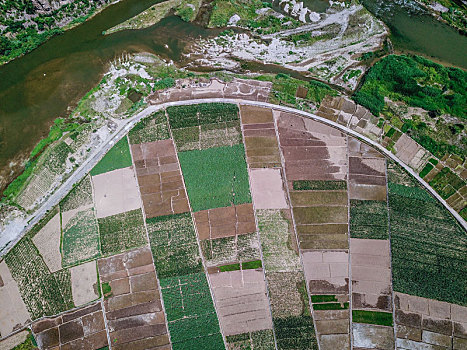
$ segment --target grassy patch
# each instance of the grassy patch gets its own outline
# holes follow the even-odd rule
[[[240,264],[238,263],[234,264],[233,264],[221,266],[219,268],[220,271],[223,272],[233,271],[240,270]]]
[[[33,350],[38,349],[37,344],[33,335],[29,329],[28,331],[29,333],[25,341],[22,343],[12,348],[11,350]]]
[[[13,248],[7,255],[5,259],[13,277],[17,283],[23,300],[33,320],[45,316],[54,315],[74,307],[71,289],[71,276],[69,270],[61,270],[51,274],[39,253],[29,238],[25,238],[18,243]]]
[[[341,310],[348,309],[349,307],[349,303],[325,303],[321,304],[313,304],[313,309],[316,310]]]
[[[290,230],[293,229],[289,220],[282,214],[280,210],[257,210],[256,213],[263,254],[264,266],[267,271],[295,271],[300,270],[301,266],[297,251],[293,249],[295,239]]]
[[[329,302],[337,302],[337,299],[335,295],[312,295],[311,298],[312,303]]]
[[[352,322],[358,323],[362,323],[380,325],[393,327],[393,317],[392,313],[361,310],[352,310]]]
[[[389,183],[389,196],[393,282],[394,290],[413,295],[459,304],[466,305],[467,295],[467,238],[465,232],[447,210],[424,190],[418,187],[407,186]]]
[[[164,111],[158,111],[150,116],[143,119],[134,126],[132,130],[128,134],[129,140],[131,144],[139,144],[148,142],[152,142],[166,139],[170,138],[167,121]]]
[[[95,216],[94,209],[91,208],[77,213],[67,224],[63,229],[62,246],[62,262],[63,266],[77,265],[79,263],[99,256],[99,236],[97,220]]]
[[[231,147],[222,147],[212,148],[200,151],[196,150],[179,153],[179,158],[187,189],[188,195],[193,211],[199,211],[213,208],[224,207],[246,203],[251,203],[251,198],[249,188],[249,181],[245,157],[245,153],[243,145],[235,145]]]
[[[144,224],[144,220],[140,209],[135,210],[98,219],[102,254],[107,255],[113,255],[137,247],[147,244]]]
[[[104,299],[106,299],[112,296],[112,290],[110,285],[109,282],[106,282],[101,284],[102,292]]]
[[[388,239],[388,210],[386,202],[365,200],[350,200],[350,234],[352,238],[375,239]]]
[[[293,182],[293,189],[298,191],[305,190],[347,190],[347,185],[346,181],[340,180],[297,180]]]
[[[152,251],[157,271],[159,278],[166,278],[202,272],[202,263],[194,229],[190,213],[184,213],[182,214],[170,215],[147,219],[147,227]]]
[[[434,165],[430,163],[427,163],[420,173],[419,174],[421,178],[424,178],[434,167]]]
[[[94,176],[107,172],[114,170],[131,166],[132,162],[128,143],[127,139],[128,138],[124,137],[116,143],[90,172],[91,175]]]
[[[261,260],[254,260],[256,261],[243,262],[242,264],[242,268],[243,270],[250,269],[255,269],[260,268],[262,267],[262,263]]]
[[[177,277],[162,278],[160,282],[172,344],[174,349],[200,349],[199,345],[200,338],[209,340],[200,342],[208,349],[219,349],[223,348],[223,342],[216,313],[205,274],[203,273],[198,273]]]

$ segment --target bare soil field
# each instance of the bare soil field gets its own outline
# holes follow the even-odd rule
[[[127,167],[100,174],[92,177],[93,187],[94,187],[95,205],[97,213],[97,217],[101,218],[133,210],[141,207],[141,201],[139,197],[137,182],[132,167]]]
[[[94,304],[71,312],[65,313],[55,318],[45,319],[36,322],[32,324],[32,330],[38,344],[41,349],[99,349],[108,346],[107,335],[105,329],[104,319],[100,301]]]
[[[135,166],[142,199],[145,212],[147,218],[165,215],[181,213],[189,211],[188,201],[173,141],[170,139],[165,140],[133,145],[131,145],[131,149]]]
[[[256,224],[252,204],[240,204],[240,205],[228,207],[211,209],[201,211],[194,213],[195,222],[198,234],[200,240],[221,238],[247,234],[256,231]]]
[[[150,248],[145,247],[104,259],[98,260],[99,273],[103,287],[103,291],[110,289],[109,295],[104,302],[104,308],[112,342],[112,349],[118,350],[123,349],[148,348],[167,349],[171,348],[167,331],[165,316],[162,307],[159,287],[157,281]]]
[[[268,329],[272,329],[272,322],[262,269],[256,269],[252,270],[242,270],[216,273],[209,275],[210,280],[222,331],[226,336],[243,333]]]
[[[47,266],[51,272],[56,272],[62,268],[62,259],[60,251],[61,228],[60,223],[60,214],[56,214],[32,239],[33,243],[37,248],[42,256]]]
[[[252,198],[255,208],[256,209],[283,209],[288,207],[283,186],[284,186],[280,169],[252,169],[249,171],[251,188]]]
[[[18,327],[24,325],[30,320],[30,316],[21,297],[18,285],[13,278],[5,261],[1,261],[0,264],[0,336],[6,336]],[[0,349],[2,345],[0,342]]]
[[[97,271],[95,260],[90,262],[70,268],[71,278],[71,283],[73,299],[75,305],[78,306],[85,304],[94,300],[99,297],[98,289],[99,291]]]

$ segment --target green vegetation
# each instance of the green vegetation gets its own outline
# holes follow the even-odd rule
[[[99,240],[98,223],[93,208],[78,212],[74,215],[63,229],[62,246],[62,262],[63,266],[72,266],[88,260],[96,258],[100,255],[99,250]]]
[[[142,246],[147,243],[143,217],[140,209],[136,209],[131,211],[98,219],[102,255],[114,255],[133,248]]]
[[[399,183],[388,182],[389,196],[393,281],[394,290],[404,293],[458,304],[467,305],[467,236],[462,228],[446,209],[426,192],[423,188],[413,185],[413,180],[399,168],[392,165],[388,169],[389,180],[394,179]]]
[[[374,115],[378,116],[385,106],[384,97],[388,97],[394,101],[402,101],[411,106],[420,107],[426,110],[441,113],[447,113],[463,119],[467,118],[467,73],[457,68],[444,67],[438,64],[418,56],[394,55],[389,55],[376,63],[368,72],[360,89],[353,97],[356,102],[368,108]]]
[[[190,213],[184,213],[180,214],[164,216],[146,219],[149,238],[156,268],[159,278],[166,278],[198,273],[203,271],[201,258],[199,252],[196,235]]]
[[[293,189],[297,191],[310,190],[347,190],[347,185],[346,181],[340,180],[297,180],[293,182]]]
[[[25,341],[11,349],[12,350],[33,350],[38,349],[37,344],[34,337],[32,333],[28,329],[29,333]]]
[[[373,239],[388,239],[388,210],[386,202],[369,200],[352,200],[350,202],[350,234],[352,238]]]
[[[213,103],[209,104],[202,104],[183,106],[169,107],[167,111],[172,129],[173,137],[179,151],[184,151],[198,149],[204,149],[222,146],[231,146],[242,142],[242,137],[237,105],[232,104],[220,103]]]
[[[135,125],[128,135],[129,140],[131,144],[139,144],[148,142],[152,142],[166,139],[170,138],[166,116],[164,111],[158,111],[150,116],[143,119]]]
[[[82,206],[93,204],[92,191],[92,187],[90,177],[86,176],[77,184],[71,190],[60,203],[60,209],[62,213],[71,210],[76,209]]]
[[[6,256],[5,260],[13,277],[17,283],[23,300],[33,320],[37,319],[41,317],[55,315],[74,307],[71,289],[71,276],[69,270],[66,269],[51,273],[39,253],[37,249],[29,238],[24,238],[14,246],[10,252]]]
[[[262,261],[260,260],[254,260],[256,261],[242,262],[242,268],[243,270],[250,269],[255,269],[262,268]]]
[[[295,349],[304,350],[306,349],[317,350],[318,346],[313,326],[313,321],[311,316],[291,316],[283,318],[273,318],[276,335],[277,345],[278,349]]]
[[[124,137],[116,143],[94,167],[90,173],[93,177],[94,176],[107,172],[114,170],[131,166],[132,164],[131,156],[127,139],[128,138]]]
[[[240,270],[240,264],[238,263],[234,264],[233,264],[221,266],[220,265],[219,270],[220,272],[224,272]]]
[[[311,298],[312,303],[329,302],[336,302],[337,300],[336,296],[334,295],[312,295]]]
[[[393,313],[362,310],[352,310],[352,322],[359,323],[373,324],[377,325],[388,326],[393,327]]]
[[[434,165],[430,163],[427,163],[420,173],[419,174],[421,178],[424,178],[434,167]]]
[[[313,304],[313,309],[316,310],[339,310],[348,309],[349,307],[349,303],[325,303],[321,304]]]
[[[105,282],[101,284],[102,292],[103,297],[104,295],[104,299],[106,299],[112,296],[112,290],[110,285],[109,282]]]
[[[249,188],[249,181],[245,156],[244,145],[235,145],[231,147],[217,147],[199,151],[199,150],[188,151],[179,153],[179,158],[187,189],[188,195],[193,211],[197,211],[214,208],[223,207],[251,202],[251,198]]]
[[[174,129],[210,124],[239,120],[238,113],[238,108],[236,104],[222,103],[203,103],[191,105],[168,107],[167,112],[169,119],[171,128]]]
[[[160,280],[160,284],[172,343],[174,349],[223,349],[224,347],[216,312],[214,306],[205,274],[202,272],[187,275],[163,278]]]
[[[268,350],[275,349],[274,340],[274,336],[272,330],[260,330],[262,331],[251,332],[228,336],[226,338],[227,344],[228,342],[229,349],[254,350]]]
[[[451,171],[448,167],[444,167],[429,183],[432,188],[444,199],[448,198],[461,188],[466,185],[466,184],[461,178]]]
[[[271,81],[273,84],[270,95],[271,103],[290,105],[299,109],[304,109],[305,107],[302,102],[311,102],[318,106],[325,97],[330,96],[337,96],[339,93],[327,85],[318,81],[310,80],[312,81],[304,81],[293,78],[285,74],[280,73],[275,76],[261,76],[256,79],[266,81]],[[297,91],[299,87],[306,88],[306,97],[303,99],[297,97]]]

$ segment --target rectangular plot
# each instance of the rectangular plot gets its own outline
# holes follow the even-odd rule
[[[298,225],[303,224],[310,224],[333,223],[348,223],[348,213],[347,206],[317,206],[315,207],[297,207],[293,208],[293,211],[296,222]]]
[[[139,144],[148,142],[152,142],[166,139],[170,138],[168,127],[167,119],[164,111],[158,111],[147,117],[138,122],[128,134],[129,140],[131,144]]]
[[[172,129],[208,124],[238,120],[238,108],[236,104],[220,103],[203,103],[199,104],[182,106],[175,106],[167,108],[167,112]]]
[[[77,212],[68,222],[63,228],[62,247],[63,256],[62,260],[64,266],[76,265],[81,262],[98,257],[100,255],[99,246],[99,238],[98,223],[93,208]]]
[[[387,239],[389,234],[388,229],[388,211],[387,202],[373,201],[350,200],[350,221],[349,225],[351,237],[354,238],[379,239]]]
[[[212,340],[214,348],[222,348],[224,343],[220,334],[219,324],[207,281],[204,273],[198,273],[177,277],[162,278],[160,283],[168,320],[169,328],[174,349],[179,348],[184,349],[198,348],[196,344],[206,337]]]
[[[263,108],[254,106],[240,105],[240,112],[242,124],[247,124],[270,123],[274,123],[274,119],[273,117],[272,110],[268,108]]]
[[[248,349],[252,346],[253,349],[264,350],[271,350],[275,349],[274,340],[274,336],[272,330],[260,330],[262,331],[251,332],[228,336],[226,338],[229,350],[240,349]]]
[[[177,159],[174,145],[172,140],[164,140],[154,142],[132,145],[131,149],[136,170],[139,187],[142,197],[144,210],[147,218],[180,213],[189,211],[188,201],[185,190],[179,164]]]
[[[76,209],[83,206],[91,205],[93,204],[91,179],[88,174],[77,186],[74,187],[60,203],[60,209],[62,212],[71,210]]]
[[[220,316],[220,322],[222,330],[225,335],[230,335],[244,333],[250,331],[257,331],[272,328],[272,321],[268,301],[266,295],[266,288],[262,270],[258,269],[256,270],[240,270],[210,274],[210,279],[214,297],[216,302],[217,311]]]
[[[251,203],[251,198],[249,188],[249,182],[243,145],[235,145],[231,147],[219,147],[198,151],[197,150],[178,153],[191,205],[194,212],[202,210],[229,206],[233,204],[237,205],[245,203]]]
[[[165,317],[160,298],[160,293],[149,246],[137,249],[104,259],[98,260],[98,267],[101,281],[107,281],[102,284],[102,290],[105,296],[104,305],[112,348],[121,349],[130,349],[137,348],[143,343],[147,345],[170,345],[168,337]],[[120,286],[123,279],[130,287],[124,289]]]
[[[145,232],[144,221],[140,208],[129,212],[98,219],[101,247],[102,254],[115,254],[133,248],[147,244],[146,234]]]
[[[153,218],[147,220],[147,227],[152,251],[159,278],[166,278],[200,272],[202,271],[202,263],[196,238],[196,234],[193,225],[190,213],[185,213]]]
[[[290,196],[293,207],[305,207],[327,205],[335,205],[346,206],[348,201],[347,192],[324,192],[320,191],[318,192],[290,192]]]

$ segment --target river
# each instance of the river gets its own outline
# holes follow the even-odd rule
[[[123,0],[109,7],[88,21],[50,40],[32,52],[5,65],[0,67],[0,188],[21,170],[21,162],[25,160],[36,143],[47,134],[51,123],[57,116],[65,116],[77,101],[98,82],[110,62],[124,52],[137,52],[146,51],[155,53],[176,62],[180,60],[185,44],[192,38],[209,35],[213,32],[193,24],[184,22],[174,16],[168,17],[155,26],[143,30],[119,32],[108,36],[101,35],[103,31],[131,17],[160,0]],[[393,31],[392,39],[397,50],[417,53],[450,64],[467,68],[467,39],[446,25],[437,22],[430,16],[411,16],[406,7],[397,5],[394,0],[361,0],[370,10],[381,17]],[[388,8],[388,3],[395,5]],[[17,163],[11,168],[10,163]]]

